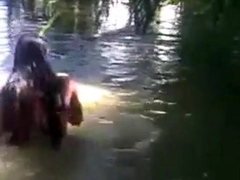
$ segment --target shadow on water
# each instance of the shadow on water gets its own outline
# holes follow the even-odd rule
[[[149,109],[157,108],[161,105],[165,113],[158,112],[156,124],[162,129],[162,134],[154,146],[153,161],[153,173],[154,179],[239,179],[239,120],[238,106],[239,102],[239,84],[237,80],[239,75],[238,50],[239,47],[237,38],[239,33],[239,25],[235,23],[235,18],[239,18],[239,13],[235,12],[233,8],[231,13],[228,14],[228,18],[224,19],[217,28],[212,25],[207,15],[189,16],[193,10],[186,6],[180,20],[181,24],[180,29],[181,37],[177,51],[180,58],[178,66],[174,66],[168,69],[168,74],[164,73],[163,69],[158,73],[157,80],[166,79],[165,83],[161,83],[155,88],[156,95],[163,101],[158,101],[158,107],[153,105],[156,103],[149,104]],[[176,73],[172,72],[175,68]],[[168,105],[166,101],[170,101]]]

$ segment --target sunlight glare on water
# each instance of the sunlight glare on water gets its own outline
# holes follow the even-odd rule
[[[173,56],[176,56],[170,53],[171,51],[174,52],[175,44],[174,46],[174,41],[176,41],[177,40],[178,28],[177,29],[178,24],[176,16],[177,17],[178,17],[180,13],[177,5],[169,5],[162,7],[159,16],[160,23],[158,29],[158,30],[162,35],[159,36],[156,41],[155,50],[153,51],[158,52],[158,57],[163,61],[174,61],[178,58]],[[158,40],[169,42],[167,46],[157,42],[160,41]],[[159,68],[161,67],[158,67],[157,62],[155,62],[157,67]],[[172,44],[169,43],[172,42]],[[165,52],[169,51],[168,52],[168,53]],[[162,65],[162,63],[159,64]]]
[[[116,30],[120,29],[126,26],[129,19],[129,11],[128,6],[124,5],[122,0],[118,1],[120,0],[113,0],[113,2],[114,3],[110,4],[109,12],[109,16],[105,19],[103,24],[105,24],[99,29],[100,33],[102,32]],[[124,3],[128,3],[130,1],[124,1]]]
[[[80,100],[83,105],[85,104],[89,104],[99,102],[101,102],[112,97],[114,97],[112,93],[110,91],[97,87],[96,87],[89,85],[81,84],[77,84],[77,86],[78,96]]]
[[[12,66],[12,60],[8,57],[12,56],[8,53],[11,51],[8,37],[10,32],[10,31],[9,27],[7,23],[8,13],[8,9],[5,5],[5,2],[1,1],[0,2],[0,40],[1,38],[0,45],[0,77],[1,75],[0,82],[0,87],[4,86],[5,83],[9,75],[8,69]]]

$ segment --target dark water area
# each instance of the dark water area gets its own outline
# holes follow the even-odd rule
[[[110,3],[106,1],[84,1],[79,4],[67,3],[63,1],[57,5],[55,10],[45,7],[44,1],[28,1],[8,1],[0,0],[0,71],[1,75],[0,86],[4,84],[12,67],[12,56],[17,38],[21,32],[34,32],[38,31],[47,24],[47,20],[57,11],[61,13],[55,24],[45,32],[50,48],[49,60],[56,71],[68,73],[79,82],[79,95],[84,107],[85,123],[79,128],[69,127],[69,134],[65,139],[61,151],[56,153],[49,148],[47,139],[35,137],[29,144],[22,148],[8,147],[1,142],[0,179],[10,180],[14,179],[79,180],[124,179],[163,180],[240,179],[239,141],[239,124],[238,117],[239,97],[238,68],[237,64],[226,63],[226,59],[236,59],[237,42],[233,48],[227,37],[220,40],[214,35],[203,30],[203,25],[199,19],[195,21],[185,16],[181,6],[172,5],[164,6],[155,14],[159,23],[154,22],[151,31],[144,35],[136,35],[134,24],[129,21],[130,9],[126,2],[114,1]]]

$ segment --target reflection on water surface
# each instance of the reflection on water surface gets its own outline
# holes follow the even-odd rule
[[[159,32],[143,36],[135,35],[132,26],[127,26],[129,22],[129,7],[119,1],[115,1],[100,12],[90,2],[81,7],[81,16],[73,16],[72,12],[67,9],[53,28],[46,32],[51,50],[49,57],[51,63],[56,71],[69,73],[78,83],[79,96],[83,103],[85,120],[81,128],[70,127],[68,136],[64,141],[62,149],[59,153],[54,152],[49,148],[47,139],[37,138],[25,147],[18,149],[1,145],[1,151],[0,176],[4,179],[21,179],[66,179],[73,180],[81,179],[98,180],[127,178],[128,179],[151,179],[150,165],[151,151],[151,144],[167,129],[164,125],[156,126],[156,122],[166,121],[167,115],[173,113],[177,118],[177,112],[171,112],[171,106],[176,106],[176,100],[173,96],[169,96],[169,90],[163,87],[178,80],[176,73],[179,59],[176,53],[178,42],[179,10],[174,6],[163,7],[160,16],[161,22],[155,27]],[[25,13],[19,3],[6,4],[5,1],[0,1],[0,26],[1,50],[0,64],[1,78],[0,85],[3,85],[11,69],[13,48],[18,33],[39,30],[41,25],[47,23],[41,17],[38,7],[34,13]],[[76,30],[81,27],[83,35],[77,35]],[[93,28],[94,23],[99,27],[97,32]],[[93,36],[94,32],[98,33],[98,37]],[[97,15],[102,18],[97,19]],[[168,120],[172,122],[173,118]]]

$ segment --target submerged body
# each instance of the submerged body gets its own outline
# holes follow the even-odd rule
[[[51,68],[50,64],[46,61],[47,49],[46,42],[41,37],[36,34],[22,34],[18,40],[16,45],[14,57],[13,70],[12,74],[17,73],[15,72],[20,72],[19,77],[24,73],[28,75],[24,77],[26,81],[33,81],[32,86],[30,91],[39,92],[42,94],[41,98],[38,98],[39,102],[41,103],[43,108],[46,115],[47,124],[51,139],[52,145],[55,147],[60,145],[60,140],[63,136],[59,127],[61,123],[61,119],[56,110],[56,107],[60,105],[58,105],[55,100],[56,95],[59,91],[57,86],[54,84],[56,78],[55,74]],[[15,90],[18,88],[14,82],[13,82]],[[16,102],[20,102],[20,99],[16,99]],[[21,114],[24,110],[20,110]],[[23,91],[20,87],[20,92]],[[13,122],[14,126],[17,123]],[[59,142],[58,145],[54,142]],[[18,93],[17,96],[21,97]]]
[[[36,35],[27,35],[25,34],[20,37],[17,43],[14,56],[14,64],[13,71],[6,85],[2,90],[1,94],[3,98],[1,102],[3,112],[2,115],[2,119],[3,131],[12,132],[11,142],[19,144],[28,141],[33,125],[37,126],[45,130],[50,136],[52,147],[59,150],[63,138],[66,134],[67,126],[67,122],[69,122],[73,125],[79,126],[83,120],[82,106],[81,105],[76,94],[76,90],[71,85],[69,76],[63,76],[55,74],[46,60],[46,54],[47,50],[46,43],[43,39]],[[38,118],[39,114],[43,114],[46,118],[44,119]]]
[[[69,76],[62,76],[58,74],[56,76],[57,78],[55,83],[62,88],[60,94],[64,97],[64,101],[67,103],[66,109],[63,109],[56,107],[57,102],[54,96],[45,97],[38,94],[38,90],[37,92],[32,85],[28,80],[25,75],[22,71],[15,71],[7,84],[3,88],[1,91],[0,108],[1,106],[1,132],[8,132],[12,133],[10,140],[11,144],[21,145],[26,142],[30,139],[31,132],[36,128],[42,130],[44,134],[48,134],[50,136],[52,147],[56,149],[59,149],[63,139],[67,132],[67,122],[74,126],[79,126],[83,120],[83,115],[82,106],[78,99],[74,82],[70,80]]]
[[[16,70],[11,78],[10,78],[8,83],[4,86],[1,92],[1,108],[2,112],[1,116],[2,124],[2,132],[12,132],[12,135],[10,139],[10,143],[17,144],[19,145],[29,140],[30,136],[31,129],[34,124],[40,125],[44,122],[33,122],[37,119],[34,116],[36,111],[39,109],[34,105],[36,105],[40,102],[40,98],[34,94],[35,92],[32,85],[28,81],[26,77],[23,77],[23,73]]]

